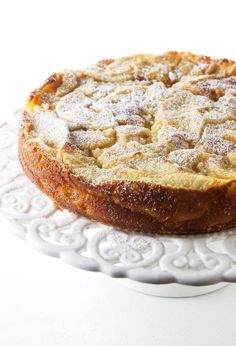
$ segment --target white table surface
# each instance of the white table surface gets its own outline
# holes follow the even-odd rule
[[[114,280],[101,274],[85,272],[69,266],[58,260],[38,253],[25,242],[14,237],[10,234],[8,225],[0,216],[0,346],[176,346],[227,346],[236,345],[236,330],[235,326],[236,306],[236,285],[231,285],[217,292],[199,297],[184,299],[170,299],[145,296],[127,289]],[[79,68],[93,63],[102,58],[114,57],[142,52],[161,53],[166,50],[181,50],[223,57],[236,58],[235,43],[235,2],[228,0],[218,3],[211,0],[186,1],[182,0],[174,1],[168,0],[162,1],[148,0],[144,1],[120,0],[79,1],[74,0],[60,1],[8,0],[0,3],[0,33],[1,37],[0,70],[1,120],[8,117],[11,112],[24,104],[27,95],[49,75],[66,68]]]

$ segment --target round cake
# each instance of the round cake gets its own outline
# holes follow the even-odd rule
[[[117,59],[107,59],[99,62],[94,66],[81,70],[67,70],[53,75],[39,88],[32,92],[27,102],[21,122],[19,137],[19,157],[26,176],[53,200],[59,209],[66,209],[97,221],[123,229],[154,233],[175,234],[185,234],[211,232],[236,226],[236,62],[225,59],[215,59],[205,56],[199,56],[188,53],[168,52],[162,55],[138,55]]]

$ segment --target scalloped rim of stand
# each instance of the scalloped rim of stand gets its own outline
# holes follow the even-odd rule
[[[183,285],[198,286],[213,285],[219,283],[236,282],[236,229],[212,234],[189,236],[165,236],[128,233],[92,221],[84,217],[79,217],[66,211],[62,212],[56,210],[50,199],[35,187],[24,174],[19,163],[17,153],[17,119],[20,112],[16,112],[16,116],[8,123],[0,123],[0,190],[0,211],[12,225],[12,232],[19,237],[26,240],[38,250],[48,255],[60,258],[69,264],[85,270],[102,272],[112,277],[119,278],[127,278],[134,284],[144,283],[154,285],[176,283]]]

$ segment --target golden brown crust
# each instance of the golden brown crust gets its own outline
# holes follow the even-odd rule
[[[200,233],[212,232],[236,225],[236,179],[230,179],[213,184],[208,188],[201,189],[182,188],[165,185],[149,183],[137,180],[104,181],[94,185],[83,177],[76,176],[69,164],[61,162],[58,158],[54,157],[35,142],[30,140],[32,127],[28,117],[28,112],[32,111],[34,107],[41,104],[41,94],[47,94],[56,90],[62,83],[61,74],[55,74],[44,86],[34,92],[28,102],[28,106],[21,126],[19,140],[19,155],[22,166],[28,177],[60,207],[84,215],[93,219],[113,226],[127,229],[154,233],[175,234]],[[214,72],[219,78],[236,75],[236,63],[227,59],[216,60],[205,56],[198,56],[188,53],[169,52],[163,56],[163,59],[173,61],[179,66],[184,59],[193,64],[208,63],[206,74]],[[101,69],[113,63],[112,58],[101,61],[96,65]],[[133,71],[133,79],[141,81],[146,77],[138,71]],[[168,76],[166,76],[166,85],[172,83]],[[142,54],[135,58],[143,58]],[[65,145],[71,146],[70,142]]]
[[[28,177],[44,192],[54,200],[60,207],[91,218],[95,220],[109,224],[113,226],[132,230],[163,234],[182,234],[211,232],[234,226],[236,222],[235,218],[236,212],[236,182],[232,182],[220,187],[212,188],[205,192],[182,189],[176,189],[160,186],[154,186],[137,182],[133,183],[119,182],[114,184],[108,183],[95,187],[73,175],[67,167],[48,157],[40,148],[36,147],[32,143],[25,141],[25,132],[24,125],[22,125],[19,140],[19,157],[23,168]]]
[[[39,106],[42,104],[43,100],[43,95],[45,94],[54,92],[63,82],[62,78],[62,74],[58,73],[55,73],[49,77],[43,84],[42,86],[31,93],[27,103],[29,109],[30,109],[32,112],[35,105]]]

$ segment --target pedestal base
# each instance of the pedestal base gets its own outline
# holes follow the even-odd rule
[[[190,286],[179,284],[165,284],[159,285],[142,283],[134,281],[127,279],[119,279],[119,282],[123,285],[138,292],[143,294],[161,297],[174,298],[181,298],[198,296],[210,293],[223,288],[229,285],[229,283],[221,283],[205,286]]]

